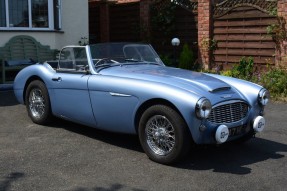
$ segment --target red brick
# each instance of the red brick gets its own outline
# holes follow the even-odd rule
[[[276,52],[275,56],[276,62],[277,65],[282,64],[287,65],[285,57],[286,59],[287,55],[286,51],[287,47],[286,46],[287,42],[285,41],[283,41],[279,47],[281,48],[279,49],[277,49]],[[278,12],[278,16],[283,17],[283,20],[284,18],[286,22],[287,20],[287,0],[278,0],[277,7]],[[287,30],[287,25],[286,28]]]
[[[211,25],[211,19],[212,15],[211,8],[211,0],[198,0],[198,44],[199,48],[198,55],[199,61],[206,69],[210,68],[210,62],[211,58],[210,57],[210,53],[206,48],[201,45],[201,42],[205,39],[211,39],[211,35],[210,31]]]

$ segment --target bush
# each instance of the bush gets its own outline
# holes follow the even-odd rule
[[[183,49],[180,55],[179,62],[179,68],[190,70],[192,70],[196,69],[194,65],[194,61],[195,61],[193,53],[189,48],[188,44],[184,44]]]
[[[254,61],[252,57],[247,57],[249,58],[244,57],[243,56],[239,62],[239,64],[234,66],[231,71],[231,76],[234,77],[246,80],[251,80],[253,76],[254,66]]]
[[[222,70],[221,75],[239,78],[241,79],[250,81],[261,85],[267,89],[268,89],[270,93],[272,98],[276,100],[285,100],[286,102],[287,94],[287,71],[282,68],[278,67],[269,67],[267,71],[260,71],[254,75],[254,62],[252,58],[250,57],[248,58],[244,57],[240,60],[239,64],[234,66],[231,70],[223,71]]]
[[[223,71],[222,70],[221,75],[225,76],[232,77],[232,71],[230,70],[225,70],[227,71]]]
[[[272,68],[263,75],[262,74],[260,79],[258,79],[258,83],[260,84],[270,91],[272,97],[274,98],[278,98],[287,97],[287,72],[283,69],[273,67],[275,68]]]
[[[171,56],[165,55],[160,55],[160,57],[163,63],[167,66],[173,66],[173,62],[171,58],[169,57]]]

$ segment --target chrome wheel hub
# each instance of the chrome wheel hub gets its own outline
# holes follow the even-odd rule
[[[162,156],[166,155],[170,153],[174,147],[175,143],[175,138],[174,129],[170,121],[164,116],[160,115],[156,115],[149,119],[146,125],[146,129],[145,129],[147,137],[147,141],[148,145],[153,152],[157,154]]]
[[[32,117],[38,118],[42,117],[45,111],[45,103],[43,95],[41,90],[37,88],[36,88],[32,90],[31,91],[29,95],[29,106],[31,113],[34,116]]]

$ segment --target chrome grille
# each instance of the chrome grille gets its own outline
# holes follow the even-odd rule
[[[207,120],[213,123],[221,123],[219,124],[228,123],[232,123],[237,122],[241,120],[246,117],[247,114],[249,109],[248,104],[244,103],[246,102],[238,101],[231,101],[233,102],[228,102],[222,103],[218,105],[213,107],[210,114],[209,118]]]

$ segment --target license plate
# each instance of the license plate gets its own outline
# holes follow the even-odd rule
[[[239,135],[247,132],[248,130],[246,123],[245,125],[237,126],[238,127],[229,128],[229,137]]]

